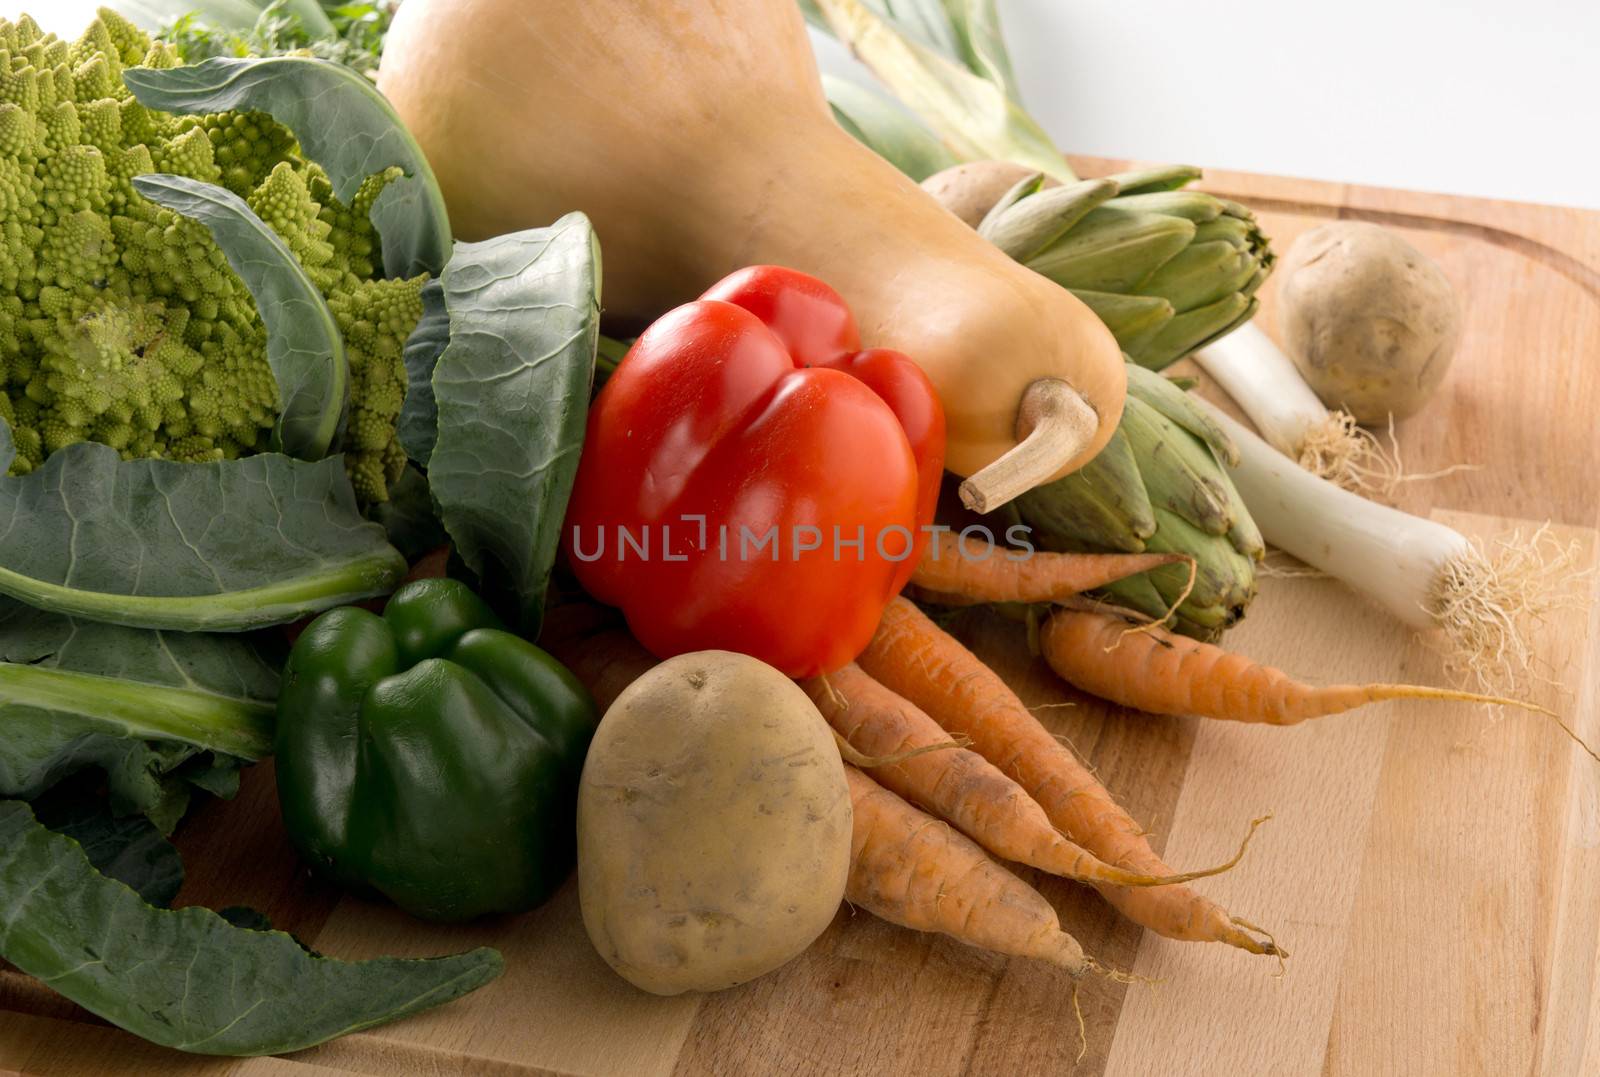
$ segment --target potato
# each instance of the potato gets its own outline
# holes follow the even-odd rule
[[[980,160],[952,166],[922,180],[921,187],[970,227],[977,228],[992,207],[1015,185],[1035,173],[1027,167],[1006,161]],[[1044,183],[1045,188],[1059,186],[1058,181],[1047,177]]]
[[[1408,416],[1420,409],[1445,376],[1460,335],[1460,307],[1448,279],[1435,263],[1395,234],[1371,223],[1338,220],[1301,235],[1278,270],[1280,337],[1302,375],[1327,407],[1347,409],[1359,423],[1378,424]]]
[[[609,708],[596,731],[581,778],[578,804],[579,884],[583,920],[597,952],[622,976],[644,990],[664,995],[724,989],[763,975],[797,956],[827,927],[843,898],[851,851],[852,812],[842,761],[829,727],[801,688],[776,670],[752,657],[721,651],[705,651],[671,658],[630,684]]]

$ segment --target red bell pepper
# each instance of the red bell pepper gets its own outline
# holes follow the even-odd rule
[[[659,657],[712,648],[750,653],[794,677],[829,672],[851,661],[867,644],[886,605],[905,585],[926,542],[943,469],[944,412],[927,377],[908,357],[885,349],[862,349],[854,319],[841,297],[823,282],[789,269],[759,265],[740,271],[651,325],[625,356],[593,403],[566,526],[567,553],[579,581],[595,598],[621,607],[636,638]]]

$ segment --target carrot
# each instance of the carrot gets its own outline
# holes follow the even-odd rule
[[[1069,749],[1043,727],[998,675],[902,597],[890,603],[877,633],[857,663],[876,680],[922,708],[949,733],[965,734],[981,754],[1016,781],[1039,803],[1053,825],[1104,862],[1151,876],[1174,874],[1150,848],[1143,831]],[[1285,956],[1269,935],[1185,886],[1131,888],[1099,883],[1095,888],[1130,919],[1169,938],[1193,941],[1222,941],[1252,953]]]
[[[1259,664],[1244,656],[1148,624],[1131,631],[1127,620],[1110,611],[1061,609],[1052,614],[1041,634],[1041,648],[1051,668],[1069,684],[1118,704],[1155,714],[1193,715],[1222,720],[1287,725],[1347,711],[1368,703],[1407,698],[1459,701],[1517,707],[1551,716],[1593,757],[1594,752],[1554,714],[1543,707],[1510,699],[1461,691],[1401,684],[1311,686],[1297,681],[1278,669]]]
[[[1171,884],[1222,872],[1238,860],[1204,871],[1160,877],[1107,865],[1054,829],[1042,808],[1018,785],[977,752],[962,747],[909,756],[904,753],[949,744],[948,735],[930,716],[877,682],[853,664],[833,673],[801,683],[824,717],[852,748],[865,755],[896,758],[891,765],[865,766],[884,787],[958,828],[994,855],[1080,882],[1135,886]]]
[[[920,811],[848,764],[845,768],[854,814],[851,863],[845,899],[888,921],[919,931],[943,933],[972,946],[1000,953],[1043,960],[1062,967],[1077,977],[1095,967],[1075,939],[1061,928],[1054,909],[1039,893],[987,856],[972,840]]]
[[[1116,554],[1083,554],[1034,551],[1024,558],[1015,556],[1021,551],[980,540],[966,540],[954,532],[939,531],[915,569],[911,582],[938,602],[952,597],[959,603],[984,602],[1046,603],[1058,601],[1161,566],[1190,560],[1185,555],[1170,553]]]
[[[563,663],[591,693],[602,714],[628,685],[660,661],[642,646],[627,629],[617,612],[589,602],[574,602],[552,607],[547,613],[538,644]]]

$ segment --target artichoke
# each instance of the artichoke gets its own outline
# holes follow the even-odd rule
[[[1186,634],[1212,640],[1239,619],[1255,592],[1254,566],[1265,554],[1264,542],[1218,458],[1236,463],[1237,450],[1226,434],[1174,382],[1130,363],[1127,403],[1118,431],[1102,453],[1073,474],[1025,493],[1007,508],[1032,529],[1032,540],[1040,549],[1070,551],[1179,552],[1196,558],[1196,585],[1176,610],[1174,627]],[[1120,604],[1156,617],[1164,616],[1183,593],[1189,576],[1186,566],[1171,565],[1104,588]]]
[[[1042,173],[1023,180],[995,204],[979,226],[980,233],[1015,259],[1072,291],[1107,324],[1130,360],[1157,371],[1248,322],[1259,306],[1255,294],[1274,262],[1269,243],[1245,205],[1182,187],[1201,176],[1198,168],[1172,166],[1047,187]]]

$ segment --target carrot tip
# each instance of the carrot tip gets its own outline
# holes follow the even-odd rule
[[[1225,932],[1222,941],[1254,954],[1276,957],[1279,963],[1279,975],[1283,975],[1285,959],[1289,957],[1289,952],[1279,944],[1271,932],[1238,916],[1230,916],[1230,922],[1234,928]],[[1248,930],[1265,937],[1264,942],[1247,933]]]

